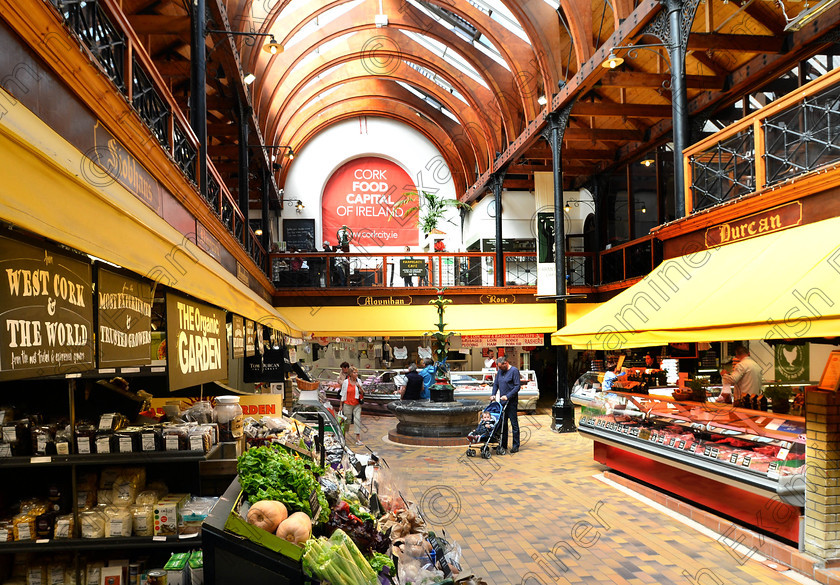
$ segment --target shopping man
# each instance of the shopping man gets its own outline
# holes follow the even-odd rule
[[[502,423],[502,433],[499,454],[505,454],[508,443],[508,420],[510,420],[512,435],[512,446],[509,453],[513,454],[518,452],[520,445],[520,437],[518,419],[518,394],[521,386],[519,370],[509,364],[506,356],[498,356],[496,360],[498,369],[494,380],[492,392],[493,396],[498,395],[505,413]]]

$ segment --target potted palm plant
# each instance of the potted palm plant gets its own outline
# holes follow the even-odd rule
[[[404,217],[417,216],[417,224],[427,236],[438,227],[439,223],[444,217],[447,209],[453,207],[460,210],[470,210],[471,206],[456,199],[449,199],[435,192],[422,190],[418,192],[408,192],[395,204],[395,208],[401,208],[404,212]]]

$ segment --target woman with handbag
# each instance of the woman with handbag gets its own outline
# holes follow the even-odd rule
[[[356,445],[362,445],[361,436],[361,404],[363,401],[363,392],[362,385],[358,378],[358,368],[350,366],[347,378],[342,382],[340,396],[340,410],[351,424],[356,435]]]

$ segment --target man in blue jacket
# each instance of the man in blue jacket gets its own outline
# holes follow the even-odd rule
[[[499,454],[505,454],[508,443],[508,420],[510,420],[512,433],[512,446],[509,453],[513,454],[518,452],[520,445],[520,437],[518,419],[518,394],[521,385],[520,378],[520,373],[517,368],[510,365],[505,356],[498,356],[496,360],[498,370],[494,380],[492,392],[494,396],[499,393],[502,406],[505,412],[504,416]]]
[[[434,369],[434,361],[430,358],[424,358],[424,368],[419,372],[423,379],[423,392],[420,399],[426,400],[430,398],[430,387],[434,384],[435,378]]]

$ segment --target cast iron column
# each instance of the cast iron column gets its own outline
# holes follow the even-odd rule
[[[496,266],[495,279],[497,287],[505,287],[505,269],[502,242],[502,207],[501,196],[504,178],[506,171],[503,169],[493,174],[489,181],[490,186],[494,194],[495,216],[495,228]]]
[[[685,170],[683,164],[683,150],[687,147],[688,133],[688,107],[685,77],[685,58],[687,42],[696,11],[700,0],[659,0],[666,7],[643,29],[643,34],[652,35],[660,39],[667,48],[669,54],[671,77],[672,111],[672,130],[674,165],[675,215],[677,219],[685,216],[686,212],[684,202],[685,180]]]
[[[250,115],[250,107],[239,99],[239,139],[238,152],[239,156],[238,183],[238,205],[244,217],[243,235],[242,243],[248,251],[250,247],[250,239],[248,236],[248,230],[250,226],[249,219],[249,158],[248,139],[249,135],[248,118]]]
[[[688,108],[685,78],[685,53],[684,46],[687,39],[683,39],[681,28],[682,0],[667,0],[666,4],[667,8],[671,41],[668,45],[668,51],[671,65],[672,115],[672,125],[674,156],[675,215],[677,219],[685,216],[685,171],[683,163],[683,150],[687,147],[688,127]]]
[[[561,143],[574,101],[559,111],[550,114],[543,135],[548,141],[552,151],[552,164],[554,191],[554,229],[556,302],[557,330],[566,326],[566,273],[563,189]],[[563,433],[576,431],[574,411],[574,406],[571,401],[567,370],[568,350],[567,345],[556,345],[556,368],[557,398],[552,410],[553,421],[551,429]]]
[[[262,176],[263,180],[261,201],[262,211],[261,229],[263,230],[262,243],[264,250],[268,253],[270,248],[269,209],[269,195],[272,189],[270,173],[268,170],[263,170]]]
[[[190,123],[198,141],[198,179],[199,191],[206,200],[207,192],[207,116],[206,93],[206,62],[205,21],[206,15],[205,0],[193,0],[191,16],[191,66],[190,89]]]

